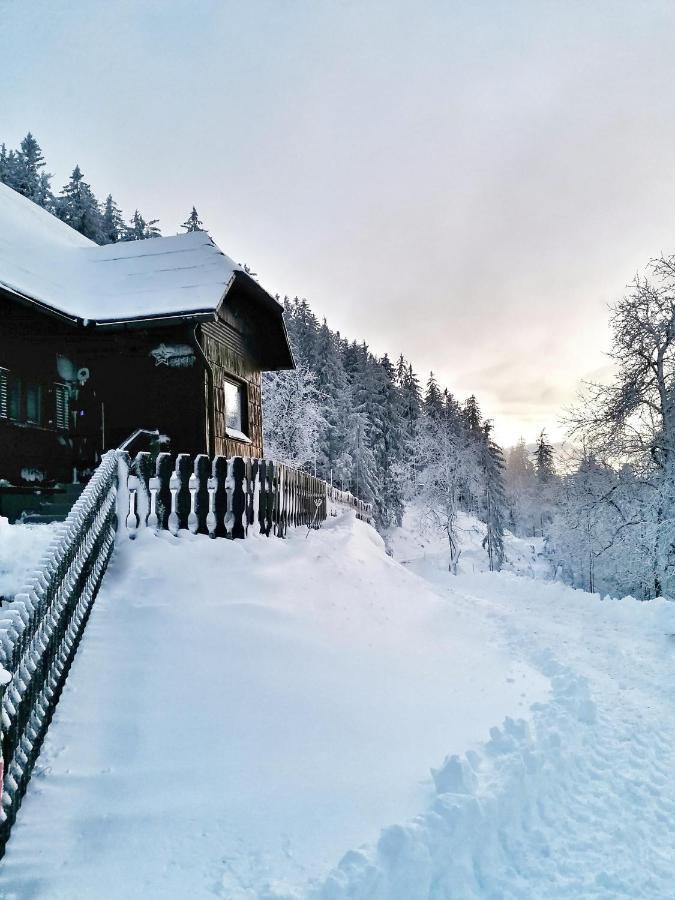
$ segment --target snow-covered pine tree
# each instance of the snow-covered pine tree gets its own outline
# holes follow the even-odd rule
[[[533,455],[533,459],[537,477],[541,483],[549,483],[555,475],[554,450],[553,446],[548,442],[545,429],[541,430]]]
[[[181,227],[188,233],[199,231],[207,231],[203,227],[203,222],[199,217],[195,206],[193,206],[190,214]]]
[[[319,438],[318,469],[324,479],[338,484],[350,484],[352,461],[348,450],[351,432],[352,399],[350,386],[343,366],[339,348],[339,336],[332,333],[324,319],[316,337],[312,342],[318,387],[322,397],[322,414],[326,425]]]
[[[102,207],[101,216],[101,229],[102,243],[106,244],[115,243],[125,240],[127,232],[127,227],[124,221],[121,211],[113,199],[110,193],[106,198]]]
[[[433,418],[441,418],[444,409],[443,396],[433,371],[429,374],[424,399],[424,410],[427,415]]]
[[[40,146],[32,134],[28,133],[21,142],[19,151],[15,155],[12,187],[20,193],[39,205],[43,206],[47,205],[52,193],[49,188],[51,176],[41,171],[45,168],[45,162]]]
[[[374,430],[373,443],[379,483],[376,505],[376,515],[378,523],[384,527],[402,524],[405,489],[407,436],[403,414],[403,400],[400,389],[396,382],[396,373],[386,353],[378,363],[376,384],[378,384],[377,401],[378,414],[372,425]]]
[[[161,232],[158,226],[158,219],[146,221],[136,208],[136,210],[130,220],[129,226],[126,230],[123,240],[129,241],[133,241],[149,239],[161,236]]]
[[[76,164],[69,181],[63,188],[61,194],[56,200],[56,215],[74,229],[96,243],[103,243],[101,214],[97,201],[89,184],[84,181],[84,175]]]
[[[401,385],[402,407],[402,416],[408,436],[408,441],[413,441],[415,436],[416,426],[421,414],[423,404],[420,384],[417,376],[414,372],[411,363],[405,372]]]
[[[477,439],[481,439],[483,435],[482,424],[482,414],[477,400],[474,394],[465,400],[463,411],[464,421],[470,434]]]
[[[10,187],[16,190],[16,164],[17,164],[15,151],[8,150],[4,142],[0,146],[0,181]]]
[[[486,527],[486,535],[483,541],[483,547],[487,552],[490,571],[499,570],[504,562],[504,545],[503,540],[507,513],[504,480],[505,463],[502,449],[492,440],[492,422],[484,422],[483,427],[483,439],[480,445],[479,458],[484,485],[484,507],[483,516]]]

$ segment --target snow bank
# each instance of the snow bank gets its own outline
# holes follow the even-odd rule
[[[174,898],[217,896],[230,900],[301,897],[322,889],[318,885],[348,848],[375,842],[384,824],[408,821],[435,802],[436,784],[446,789],[451,776],[447,766],[432,776],[448,753],[459,757],[488,738],[490,728],[505,717],[528,717],[531,704],[548,698],[548,680],[500,647],[495,624],[454,609],[426,584],[386,555],[381,538],[349,513],[307,537],[299,528],[286,541],[262,538],[233,542],[198,537],[144,534],[118,549],[97,601],[0,870],[1,897]],[[394,856],[398,829],[379,840],[380,852]],[[351,891],[343,867],[330,883]]]
[[[0,597],[9,598],[23,588],[27,578],[36,566],[55,533],[55,526],[50,524],[10,525],[5,517],[0,517]]]
[[[552,692],[546,703],[535,703],[530,723],[507,716],[484,745],[462,754],[452,754],[432,773],[437,794],[423,814],[383,830],[377,842],[349,851],[334,870],[310,891],[311,900],[446,900],[480,898],[532,900],[566,898],[670,898],[675,860],[675,834],[670,826],[675,810],[675,786],[670,775],[675,764],[675,713],[673,698],[673,638],[675,634],[675,604],[661,599],[644,604],[629,598],[611,601],[556,583],[518,577],[514,574],[466,570],[454,579],[439,564],[427,541],[421,541],[418,557],[408,557],[407,564],[447,597],[459,617],[470,612],[498,625],[514,659],[526,661],[550,681]],[[391,544],[410,552],[414,531],[392,536]]]

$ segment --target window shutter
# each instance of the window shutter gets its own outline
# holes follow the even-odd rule
[[[8,387],[7,370],[0,367],[0,419],[4,419],[8,418]]]
[[[68,389],[65,385],[59,384],[54,384],[55,408],[55,424],[57,429],[62,430],[69,430],[69,416],[70,412],[69,403],[69,394]]]

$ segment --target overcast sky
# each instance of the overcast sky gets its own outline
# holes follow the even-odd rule
[[[308,297],[316,313],[349,337],[365,338],[376,353],[405,354],[425,380],[430,369],[461,399],[474,391],[505,444],[522,434],[530,441],[543,425],[558,439],[560,410],[572,399],[580,379],[604,373],[608,340],[607,306],[651,255],[675,249],[675,4],[671,2],[448,2],[393,0],[175,0],[123,2],[112,0],[0,0],[0,140],[14,147],[29,129],[40,141],[59,189],[77,161],[100,198],[111,191],[128,215],[136,205],[146,217],[159,217],[164,234],[176,233],[193,204],[223,251],[254,268],[269,291]]]

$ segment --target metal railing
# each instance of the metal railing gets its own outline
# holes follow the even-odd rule
[[[104,456],[99,467],[67,517],[25,589],[0,608],[0,664],[10,677],[9,683],[0,687],[0,709],[4,782],[0,806],[0,855],[3,850],[29,780],[34,765],[114,545],[118,459],[116,451],[111,451]]]

